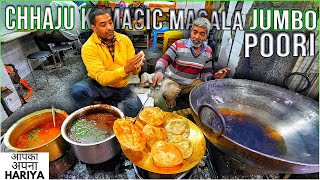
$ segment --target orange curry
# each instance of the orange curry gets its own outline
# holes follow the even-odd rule
[[[22,135],[17,142],[15,146],[15,147],[19,148],[26,149],[37,147],[47,143],[56,138],[61,132],[61,127],[64,120],[63,118],[56,118],[56,127],[53,126],[53,122],[52,119],[31,129]]]

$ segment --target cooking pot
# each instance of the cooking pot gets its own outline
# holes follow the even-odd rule
[[[189,173],[191,169],[184,172],[173,174],[161,174],[148,171],[141,168],[133,164],[134,170],[139,179],[182,179]]]
[[[113,106],[102,104],[97,105],[93,105],[82,108],[76,111],[69,115],[63,123],[61,128],[61,132],[63,137],[66,141],[70,143],[76,157],[83,162],[90,164],[96,164],[104,162],[110,159],[120,152],[120,146],[114,134],[99,142],[91,143],[80,143],[73,140],[69,138],[67,134],[67,130],[74,120],[75,120],[86,114],[96,113],[101,112],[107,112],[112,114],[120,118],[124,118],[124,114],[117,108]]]
[[[193,116],[197,124],[212,144],[222,151],[239,161],[256,169],[262,174],[279,173],[301,174],[319,172],[319,118],[318,103],[313,100],[292,91],[272,85],[248,80],[231,79],[208,81],[197,86],[191,91],[189,99],[190,105],[193,111]]]
[[[37,111],[26,116],[22,118],[15,123],[9,128],[4,137],[4,144],[10,149],[14,151],[21,152],[49,152],[49,160],[50,162],[55,160],[62,156],[65,152],[70,147],[66,141],[62,138],[61,133],[54,138],[50,141],[40,146],[29,148],[24,149],[15,147],[16,142],[18,141],[20,137],[28,131],[37,126],[43,123],[48,121],[52,121],[52,109],[45,109],[43,110]],[[62,110],[56,109],[56,120],[60,119],[64,119],[69,115]]]

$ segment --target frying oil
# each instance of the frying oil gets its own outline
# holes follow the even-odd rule
[[[263,111],[254,107],[232,103],[224,104],[222,108],[218,106],[219,111],[225,119],[226,127],[224,135],[229,138],[240,144],[249,148],[265,154],[277,157],[283,157],[287,152],[287,148],[284,139],[281,135],[275,128],[271,126],[273,122],[279,121],[275,116],[265,111]]]

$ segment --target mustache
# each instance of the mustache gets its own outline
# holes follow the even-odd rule
[[[199,42],[197,43],[203,42],[198,38],[192,38],[191,40],[194,42]]]
[[[106,33],[113,33],[115,31],[111,30],[107,30]]]

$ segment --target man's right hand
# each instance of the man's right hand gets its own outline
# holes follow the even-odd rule
[[[143,62],[145,58],[145,56],[143,52],[144,51],[141,51],[128,61],[126,65],[125,64],[124,69],[126,73],[126,74],[130,73],[138,69],[142,66],[143,66]]]
[[[160,84],[160,83],[163,79],[163,73],[161,71],[157,71],[159,72],[156,72],[152,78],[153,84],[154,88],[155,87]]]

